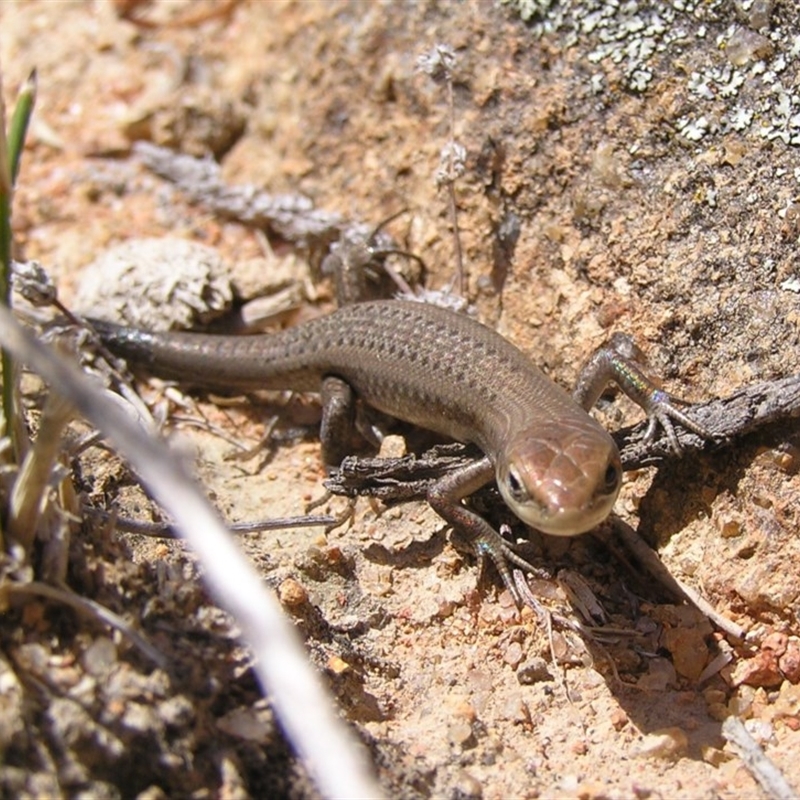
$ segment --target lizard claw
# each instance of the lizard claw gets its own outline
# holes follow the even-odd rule
[[[674,403],[689,404],[659,389],[654,389],[647,400],[645,406],[648,416],[648,425],[644,438],[648,443],[654,439],[659,426],[663,429],[673,451],[679,457],[682,453],[682,449],[672,421],[678,422],[687,429],[704,439],[715,439],[714,434],[705,427],[689,418],[686,414],[677,408]]]
[[[682,449],[673,423],[677,423],[704,439],[714,439],[716,435],[690,418],[676,406],[691,404],[662,390],[645,373],[642,353],[630,337],[622,334],[615,334],[608,343],[595,351],[582,370],[572,396],[585,410],[589,410],[595,403],[608,383],[613,380],[627,396],[643,409],[649,418],[644,441],[653,441],[659,426],[663,429],[675,454],[680,456]]]
[[[487,533],[480,536],[472,544],[478,563],[479,576],[483,575],[487,557],[491,560],[518,608],[522,608],[525,602],[512,575],[512,566],[526,573],[532,573],[541,577],[545,577],[546,573],[531,564],[516,552],[514,544],[507,541],[501,534],[510,534],[509,525],[503,524],[500,529],[500,533],[492,530],[493,537]]]

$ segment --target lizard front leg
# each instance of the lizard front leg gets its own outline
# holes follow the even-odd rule
[[[513,580],[509,563],[529,572],[536,571],[534,567],[518,555],[510,544],[481,517],[464,506],[462,500],[495,479],[495,469],[490,459],[485,457],[446,475],[430,486],[427,492],[427,499],[432,508],[444,519],[465,535],[476,556],[481,570],[487,556],[491,559],[517,605],[521,606],[523,601]]]

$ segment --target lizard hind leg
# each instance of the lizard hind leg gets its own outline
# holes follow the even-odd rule
[[[355,427],[356,407],[355,393],[347,382],[337,376],[326,376],[323,380],[320,393],[322,402],[322,416],[320,435],[323,462],[328,469],[338,467],[342,461],[351,451],[351,443]]]

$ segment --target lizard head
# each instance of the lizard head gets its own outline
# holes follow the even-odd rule
[[[621,484],[622,469],[618,449],[608,433],[599,426],[582,422],[560,421],[532,427],[516,436],[503,450],[504,456],[496,465],[498,487],[511,510],[523,521],[542,532],[555,535],[570,536],[585,532],[599,524],[611,511]]]

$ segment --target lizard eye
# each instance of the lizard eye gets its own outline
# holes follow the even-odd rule
[[[609,463],[604,476],[604,489],[607,493],[611,494],[618,488],[621,478],[619,465],[615,463]]]
[[[525,502],[528,498],[528,493],[515,467],[510,466],[505,481],[509,492],[512,498],[517,502]]]

